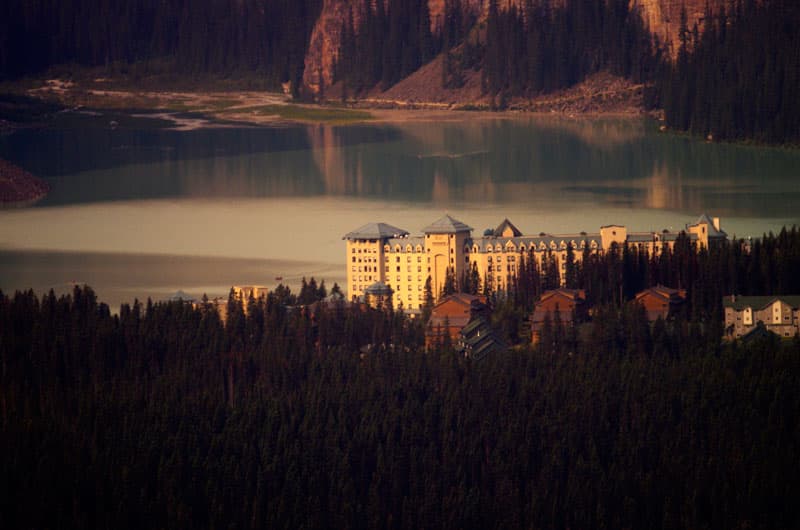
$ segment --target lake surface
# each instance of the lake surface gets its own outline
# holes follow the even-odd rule
[[[679,229],[705,212],[722,218],[722,229],[738,236],[753,236],[800,223],[800,151],[707,143],[690,138],[659,133],[652,121],[608,119],[582,120],[478,114],[454,114],[446,120],[428,121],[415,114],[403,121],[350,125],[308,125],[177,130],[91,127],[28,129],[0,136],[0,156],[46,180],[53,188],[48,196],[32,208],[0,210],[0,289],[6,292],[24,288],[65,290],[74,282],[91,284],[112,307],[136,297],[164,298],[179,288],[195,296],[225,294],[232,283],[275,285],[277,276],[296,286],[303,275],[344,283],[344,233],[370,221],[384,221],[415,233],[446,212],[474,227],[476,236],[508,217],[525,233],[594,231],[604,224],[621,223],[633,230]]]

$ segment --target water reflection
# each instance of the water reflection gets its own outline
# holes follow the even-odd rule
[[[25,130],[0,138],[0,155],[49,181],[53,192],[38,206],[50,206],[124,200],[229,197],[304,197],[335,196],[474,209],[522,204],[545,209],[599,205],[622,208],[673,210],[693,214],[708,210],[724,216],[799,219],[796,206],[800,197],[800,151],[702,143],[693,139],[657,133],[654,123],[642,120],[573,120],[533,117],[495,117],[476,113],[444,121],[412,121],[347,126],[323,124],[274,128],[223,128],[188,131],[148,130]]]

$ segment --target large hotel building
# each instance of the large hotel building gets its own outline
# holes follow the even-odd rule
[[[448,269],[452,269],[456,282],[476,264],[482,284],[495,291],[504,291],[515,276],[522,256],[532,252],[539,264],[548,251],[556,258],[562,277],[569,244],[574,250],[575,260],[579,262],[586,247],[593,252],[603,252],[611,248],[612,244],[634,246],[652,253],[666,246],[672,247],[680,232],[628,232],[625,226],[613,225],[601,227],[599,233],[523,235],[507,218],[495,230],[488,230],[480,237],[472,237],[473,228],[448,215],[423,228],[421,236],[412,236],[408,231],[383,223],[369,223],[345,235],[347,260],[347,288],[350,299],[362,298],[370,288],[384,290],[388,287],[392,290],[393,306],[413,310],[420,309],[424,304],[426,279],[430,276],[432,291],[435,297],[442,291]],[[720,229],[719,218],[710,218],[704,214],[693,224],[687,225],[685,232],[689,238],[700,246],[707,246],[728,236]]]

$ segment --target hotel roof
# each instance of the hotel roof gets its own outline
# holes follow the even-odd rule
[[[342,239],[351,240],[381,239],[402,237],[409,235],[409,232],[385,223],[376,223],[372,222],[362,226],[359,228],[346,234]]]
[[[430,225],[424,228],[423,232],[427,234],[445,234],[462,232],[466,231],[468,232],[473,230],[473,228],[460,221],[456,220],[447,214]]]
[[[708,237],[713,238],[720,238],[727,237],[727,234],[723,230],[718,230],[714,224],[713,220],[704,212],[692,225],[687,225],[687,229],[691,226],[696,226],[702,224],[708,224]]]

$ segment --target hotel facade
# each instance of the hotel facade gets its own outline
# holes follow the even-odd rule
[[[563,281],[568,248],[572,248],[575,261],[579,263],[584,252],[602,253],[608,251],[612,245],[634,247],[654,253],[665,247],[672,248],[681,232],[670,231],[654,232],[629,232],[625,226],[617,225],[604,226],[596,233],[553,235],[548,234],[524,235],[506,218],[495,230],[488,230],[480,237],[472,237],[473,227],[446,215],[422,229],[422,235],[413,236],[406,230],[384,223],[369,223],[344,235],[346,249],[348,298],[360,300],[371,285],[380,282],[391,288],[393,307],[414,311],[425,304],[425,285],[429,276],[434,300],[441,293],[450,269],[457,284],[464,274],[476,267],[481,280],[481,286],[493,291],[505,291],[516,276],[523,256],[533,256],[540,266],[545,256],[552,255],[555,259]],[[685,234],[701,248],[727,238],[717,218],[711,218],[704,214],[695,223],[686,225]]]

